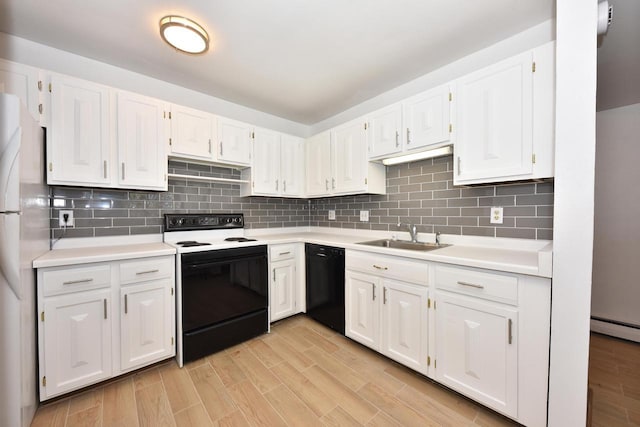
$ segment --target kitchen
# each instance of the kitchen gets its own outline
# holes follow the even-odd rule
[[[404,211],[392,212],[391,209],[406,209],[393,205],[392,193],[385,196],[344,196],[337,199],[313,199],[309,202],[301,200],[287,201],[293,199],[267,199],[251,198],[248,206],[244,206],[245,202],[230,184],[215,184],[221,194],[211,195],[203,200],[189,199],[189,193],[179,181],[168,194],[173,194],[174,200],[160,200],[162,193],[88,189],[74,191],[67,187],[54,187],[54,200],[61,200],[63,204],[72,201],[84,202],[84,206],[95,207],[91,214],[93,219],[77,223],[85,225],[67,229],[67,236],[62,238],[58,244],[64,244],[66,238],[113,233],[117,235],[141,233],[160,233],[161,227],[159,211],[162,206],[171,206],[167,209],[199,209],[200,205],[194,207],[193,203],[213,203],[204,209],[216,209],[215,203],[231,203],[226,209],[241,209],[256,213],[256,218],[251,214],[246,214],[248,230],[264,228],[264,226],[286,227],[297,226],[308,226],[322,225],[331,210],[336,210],[337,221],[347,228],[354,228],[363,226],[351,211],[369,210],[372,215],[369,222],[372,226],[384,217],[393,217],[386,219],[387,230],[391,230],[391,225],[397,223],[397,216],[407,216]],[[52,51],[45,47],[22,39],[11,38],[11,45],[16,48],[10,59],[21,62],[39,65],[28,57],[37,58],[48,52],[52,62],[48,64],[41,63],[39,66],[46,69],[53,69],[74,75],[65,63],[78,65],[83,72],[79,77],[135,91],[136,86],[147,87],[147,95],[176,91],[176,87],[129,73],[123,70],[97,63],[57,50],[54,55],[50,55]],[[539,183],[508,187],[490,187],[490,194],[477,194],[473,197],[501,197],[500,204],[507,208],[518,208],[518,199],[524,200],[528,197],[532,200],[540,199],[540,203],[526,204],[524,206],[535,206],[537,210],[545,211],[544,206],[551,206],[554,202],[548,197],[552,193],[548,183]],[[409,182],[403,184],[404,177],[415,180],[426,179],[419,176],[434,175],[448,171],[438,170],[443,166],[436,161],[422,166],[419,172],[405,165],[389,168],[387,179],[395,179],[394,174],[398,175],[397,187],[416,185]],[[545,229],[548,236],[551,228],[548,224],[552,214],[546,214],[547,220],[538,220],[533,227],[522,227],[528,229],[522,233],[541,233],[540,239],[551,239],[544,236]],[[179,104],[195,107],[203,100],[203,95],[189,93],[188,95],[177,95],[170,100]],[[468,220],[455,211],[444,211],[435,216],[452,219],[450,223],[458,222],[457,226],[461,233]],[[190,164],[185,169],[191,168],[198,173],[214,175],[229,174],[231,178],[238,178],[239,172],[226,170],[221,171],[213,167],[203,171]],[[114,208],[118,206],[127,206],[127,211],[133,213],[124,218],[115,216],[123,214],[116,211],[113,216],[109,216],[108,209],[99,210],[100,203],[107,203]],[[170,164],[169,173],[184,174],[185,165],[175,161]],[[459,194],[443,193],[444,199],[464,199],[463,190],[454,190]],[[334,123],[325,125],[326,129],[347,121],[339,117],[334,119]],[[248,120],[247,116],[239,118],[259,124],[263,124],[264,117],[257,115],[256,120]],[[280,127],[281,130],[296,133],[289,129],[297,127],[289,122]],[[560,8],[557,18],[557,39],[560,40]],[[554,192],[557,204],[559,186],[558,177],[556,177]],[[424,235],[434,233],[433,229],[425,228],[420,230]],[[497,227],[475,227],[486,232],[485,228],[492,230],[502,230]],[[556,284],[558,263],[554,263],[554,282]],[[554,258],[558,252],[558,238],[554,242]],[[556,225],[553,229],[557,232],[558,212],[553,215]],[[513,54],[518,53],[513,44],[507,51]],[[82,210],[74,210],[76,222],[82,219],[77,217]],[[57,238],[63,230],[54,225]],[[365,105],[363,114],[375,109]],[[480,216],[485,216],[486,209],[475,218],[477,224]],[[487,191],[470,188],[470,193]],[[545,32],[545,28],[538,29],[538,37]],[[511,194],[501,194],[502,190],[507,192],[509,188],[513,189]],[[376,209],[380,210],[385,209],[386,213],[375,213]],[[444,235],[452,234],[452,230],[443,231]],[[450,181],[449,177],[442,177],[441,181]],[[556,157],[556,169],[561,157]],[[490,63],[491,59],[485,58],[485,64]],[[554,348],[552,336],[552,361]],[[499,57],[508,55],[493,53]],[[489,208],[493,200],[487,200]],[[426,209],[438,209],[437,205]],[[58,216],[51,219],[57,223]],[[106,228],[100,224],[111,224]],[[426,172],[424,167],[433,168]],[[398,194],[405,193],[398,188]],[[553,389],[553,368],[551,385]],[[159,91],[151,90],[155,86]],[[385,202],[392,204],[382,206]],[[287,213],[296,211],[294,215]],[[266,223],[274,220],[274,224]],[[426,196],[421,202],[427,201]],[[99,212],[96,218],[94,212]],[[412,191],[408,187],[405,191]],[[531,42],[531,47],[536,46]],[[222,115],[222,110],[217,112]],[[458,71],[460,75],[465,73]],[[126,82],[124,88],[122,82]],[[266,211],[263,215],[260,211]],[[505,213],[505,217],[511,216]],[[352,116],[357,117],[359,113]],[[117,220],[119,225],[115,226]]]

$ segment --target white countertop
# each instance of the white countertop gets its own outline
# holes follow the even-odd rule
[[[552,242],[536,240],[443,235],[441,241],[452,246],[426,252],[361,245],[357,242],[394,237],[408,241],[408,233],[398,232],[393,233],[364,230],[310,227],[298,227],[283,229],[246,229],[244,235],[258,240],[241,246],[250,246],[264,244],[299,243],[312,243],[349,249],[466,266],[544,277],[552,278]],[[158,241],[158,235],[149,236],[146,240],[125,236],[118,239],[84,238],[68,242],[63,249],[54,249],[33,261],[33,268],[39,268],[175,254],[176,248]],[[418,237],[420,241],[434,242],[434,234],[422,233]],[[212,250],[238,246],[227,243],[219,247],[211,246]],[[120,243],[133,242],[130,244],[112,244],[116,241]]]
[[[139,243],[119,245],[110,245],[57,249],[51,250],[33,261],[33,268],[39,268],[52,267],[99,262],[158,256],[167,255],[172,255],[176,253],[176,248],[161,242],[153,242],[151,243]]]

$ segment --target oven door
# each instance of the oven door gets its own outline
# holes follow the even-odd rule
[[[209,326],[267,308],[268,302],[267,251],[265,245],[251,247],[208,251],[183,254],[181,264],[182,286],[182,305],[183,331],[188,332]]]

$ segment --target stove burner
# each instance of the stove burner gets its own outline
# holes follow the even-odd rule
[[[243,237],[228,237],[230,238],[226,238],[225,241],[236,242],[247,242],[256,241],[256,239],[252,239]]]
[[[175,243],[183,247],[192,247],[201,246],[210,245],[210,243],[205,243],[194,241],[182,241]]]

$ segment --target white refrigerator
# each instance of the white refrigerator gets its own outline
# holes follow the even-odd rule
[[[48,191],[44,177],[44,138],[42,130],[16,96],[0,93],[0,426],[29,426],[37,407],[36,296],[35,273],[31,262],[49,249],[49,214]]]

